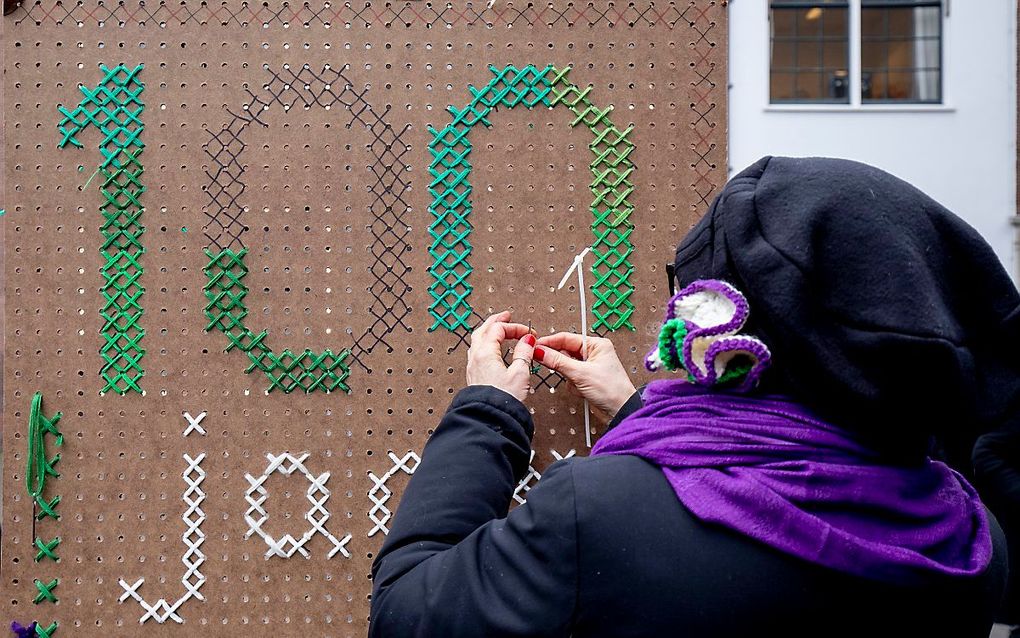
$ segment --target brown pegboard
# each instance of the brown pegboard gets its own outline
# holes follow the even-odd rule
[[[368,619],[371,560],[383,537],[370,517],[373,482],[394,467],[390,452],[411,464],[464,376],[462,339],[444,330],[430,332],[429,127],[441,128],[470,100],[469,84],[482,88],[493,77],[488,66],[571,67],[570,77],[623,128],[633,125],[634,326],[611,335],[633,373],[653,339],[668,292],[663,265],[725,178],[726,17],[724,3],[704,0],[528,3],[342,2],[323,3],[177,2],[60,2],[41,0],[4,19],[6,311],[2,581],[5,620],[60,622],[56,635],[180,636],[189,626],[210,634],[364,636]],[[591,243],[590,132],[561,107],[495,109],[489,127],[472,129],[472,306],[479,315],[507,307],[541,333],[579,329],[577,287],[554,289],[576,253]],[[82,149],[57,149],[58,103],[72,108],[82,98],[77,85],[96,86],[102,65],[144,65],[143,254],[144,394],[100,394],[100,192],[97,180],[80,190],[99,165],[97,130],[81,132]],[[216,330],[206,332],[204,267],[216,204],[216,139],[268,86],[276,97],[258,123],[246,127],[231,161],[245,184],[238,197],[247,249],[248,326],[266,331],[273,350],[351,350],[350,393],[270,392],[262,372],[243,373],[249,359]],[[270,557],[258,534],[248,537],[246,492],[267,466],[267,455],[293,454],[316,478],[328,471],[327,528],[351,555],[349,559],[323,534],[314,534],[292,558]],[[24,483],[27,423],[32,394],[44,393],[44,413],[63,412],[61,476],[47,481],[47,495],[61,494],[61,519],[36,522],[39,536],[61,535],[60,562],[34,561],[33,508]],[[178,610],[185,624],[138,622],[144,611],[118,583],[146,579],[138,592],[147,602],[182,595],[185,455],[203,461],[203,600],[187,600]],[[536,468],[539,473],[559,454],[586,454],[580,403],[552,378],[535,378]],[[308,481],[297,471],[267,478],[264,532],[276,539],[305,532]],[[309,88],[283,89],[290,76],[307,72],[319,77],[321,102],[304,109]],[[59,603],[33,604],[34,580],[57,578]],[[384,507],[395,510],[408,475],[398,467],[385,486],[394,492]],[[187,438],[185,413],[207,415]],[[344,86],[324,86],[331,73],[343,73]]]

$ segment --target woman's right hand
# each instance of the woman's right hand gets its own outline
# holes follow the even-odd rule
[[[607,421],[612,419],[636,391],[634,386],[616,352],[613,344],[608,338],[588,337],[585,352],[581,352],[585,340],[580,334],[561,332],[539,338],[533,354],[533,360],[557,372],[567,379],[590,404],[605,414]]]

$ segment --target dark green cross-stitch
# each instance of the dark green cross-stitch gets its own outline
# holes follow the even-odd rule
[[[52,436],[56,446],[63,446],[63,436],[57,427],[62,415],[60,411],[48,419],[42,412],[42,394],[37,392],[33,397],[30,410],[28,428],[27,458],[25,476],[27,492],[44,514],[57,518],[55,508],[59,501],[59,497],[55,497],[48,502],[43,497],[47,476],[59,477],[55,467],[60,458],[59,452],[49,459],[46,455],[46,447],[47,435]]]
[[[472,288],[468,280],[472,270],[468,259],[472,251],[469,239],[472,228],[469,218],[472,209],[469,156],[472,146],[467,134],[476,123],[491,126],[487,116],[498,106],[513,107],[522,104],[526,107],[564,105],[574,116],[570,126],[584,124],[595,136],[589,147],[593,155],[590,167],[592,173],[593,255],[593,330],[604,329],[634,328],[631,319],[635,307],[630,299],[634,288],[630,280],[633,268],[629,260],[634,248],[629,238],[634,226],[628,219],[634,207],[629,198],[635,187],[630,180],[634,167],[630,155],[635,145],[628,139],[633,127],[620,131],[609,118],[611,107],[599,110],[588,98],[591,87],[582,90],[567,80],[568,70],[547,66],[543,70],[531,65],[520,68],[509,65],[503,68],[489,67],[495,77],[481,90],[468,86],[472,99],[462,110],[449,105],[452,121],[440,130],[430,129],[434,139],[428,144],[432,155],[429,211],[435,218],[429,226],[432,242],[429,249],[433,262],[428,271],[434,280],[428,289],[433,299],[429,311],[434,320],[430,329],[469,330],[472,310],[469,300]]]
[[[205,330],[215,329],[225,334],[229,342],[226,351],[237,348],[248,356],[250,364],[244,372],[249,373],[256,369],[262,370],[270,382],[267,392],[278,388],[287,393],[298,389],[307,393],[319,390],[349,392],[351,388],[345,383],[351,371],[347,362],[350,352],[346,349],[336,355],[328,349],[319,354],[307,349],[297,354],[286,348],[278,356],[265,344],[266,330],[254,335],[244,324],[249,311],[244,302],[248,290],[243,280],[249,271],[245,263],[246,248],[236,252],[229,248],[217,252],[206,250],[209,262],[204,269],[207,279],[204,289],[207,300],[205,312],[209,321]]]
[[[44,497],[48,477],[60,477],[55,467],[60,460],[60,453],[47,457],[47,443],[51,438],[55,446],[62,446],[64,438],[58,427],[61,416],[60,411],[48,418],[42,412],[42,393],[36,392],[33,396],[29,413],[28,424],[25,479],[27,492],[39,510],[36,516],[39,521],[45,517],[59,518],[56,509],[61,497],[55,496],[48,501]],[[35,563],[47,558],[59,561],[56,551],[61,542],[60,537],[55,537],[47,542],[36,535],[34,542],[36,548]],[[56,578],[47,583],[35,578],[33,581],[38,591],[33,600],[36,604],[46,601],[58,602],[54,590],[59,582]],[[44,629],[38,622],[36,626],[36,637],[50,638],[57,629],[58,623],[54,622]]]
[[[56,595],[52,592],[59,584],[59,580],[55,578],[48,583],[43,583],[40,579],[35,579],[34,583],[38,591],[32,602],[38,604],[44,601],[57,602]]]
[[[55,552],[61,541],[60,537],[55,537],[48,542],[43,542],[42,538],[36,537],[34,542],[38,552],[36,553],[35,560],[37,562],[47,557],[55,561],[59,561],[59,558]]]
[[[111,69],[101,64],[103,77],[95,89],[79,86],[84,97],[73,110],[58,106],[62,118],[57,128],[61,136],[58,147],[82,147],[76,136],[91,124],[103,135],[99,148],[102,158],[97,172],[104,178],[101,185],[102,201],[99,209],[104,220],[100,229],[104,240],[100,248],[104,263],[101,269],[104,282],[100,292],[103,298],[101,335],[104,341],[100,351],[103,362],[100,372],[104,382],[103,390],[123,394],[129,391],[141,393],[140,381],[144,374],[141,362],[145,352],[141,343],[145,331],[140,324],[142,313],[141,298],[144,292],[140,279],[143,270],[139,260],[145,250],[140,241],[144,230],[140,219],[144,210],[139,200],[145,188],[141,181],[143,167],[139,159],[144,147],[141,137],[144,127],[141,117],[144,107],[141,97],[144,87],[137,77],[143,65],[130,69],[122,64]]]
[[[44,628],[38,622],[35,629],[37,638],[52,638],[58,627],[58,623],[54,621],[48,626]]]

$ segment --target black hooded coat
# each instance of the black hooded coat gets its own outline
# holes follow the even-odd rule
[[[528,502],[507,514],[514,488],[528,470],[534,424],[525,405],[491,386],[472,386],[458,393],[427,445],[374,564],[371,637],[649,637],[832,636],[986,638],[1005,585],[1005,549],[1001,531],[993,524],[994,559],[985,574],[972,578],[931,577],[930,582],[908,586],[853,577],[792,558],[731,531],[696,519],[680,502],[659,468],[634,456],[571,458],[552,465],[528,494]],[[963,441],[996,424],[1017,392],[1014,364],[994,356],[997,341],[1016,335],[1018,294],[989,247],[969,227],[911,186],[872,167],[839,160],[765,158],[731,180],[707,214],[679,246],[676,267],[682,283],[701,278],[726,278],[748,295],[754,323],[748,327],[771,347],[777,364],[767,389],[796,397],[886,454],[889,462],[909,464],[924,456],[934,436]],[[610,427],[641,406],[636,394]]]

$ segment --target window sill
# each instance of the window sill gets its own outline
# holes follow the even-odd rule
[[[855,106],[847,104],[817,104],[806,103],[802,104],[769,104],[764,107],[764,112],[827,112],[850,113],[948,113],[955,112],[955,107],[944,104],[864,104]]]

